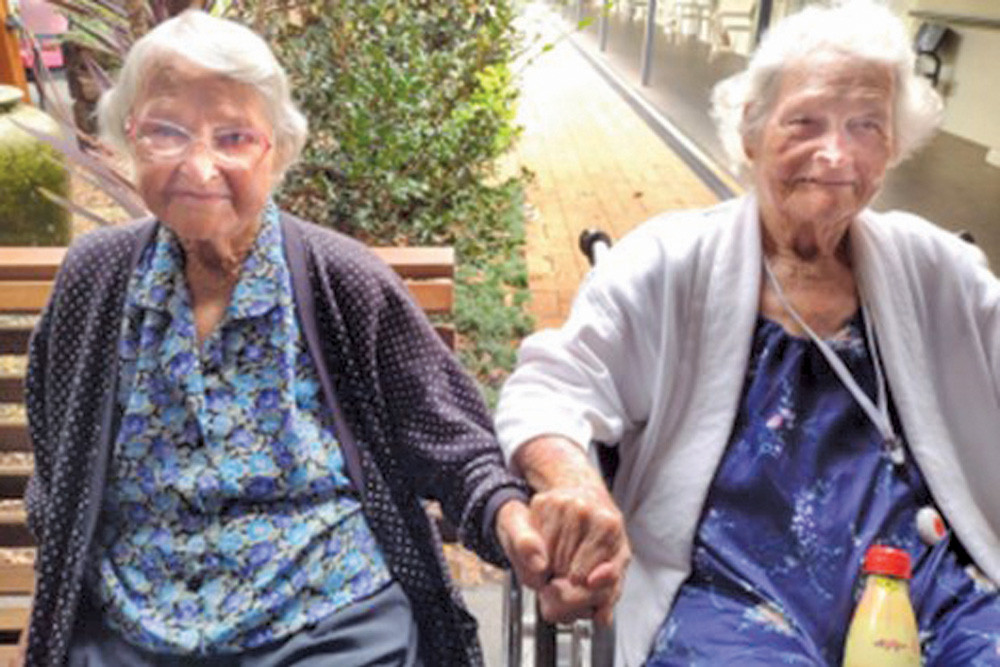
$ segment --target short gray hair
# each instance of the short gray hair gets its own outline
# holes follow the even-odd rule
[[[161,23],[134,44],[127,55],[114,86],[103,94],[98,105],[98,120],[102,137],[115,149],[127,156],[131,153],[125,130],[126,121],[142,91],[143,82],[152,70],[179,60],[187,61],[208,71],[254,87],[260,96],[274,132],[275,172],[280,176],[295,162],[304,146],[308,122],[292,100],[287,76],[265,41],[250,29],[230,20],[214,17],[200,10],[189,9]]]
[[[868,0],[852,0],[832,7],[811,6],[779,22],[768,31],[744,71],[718,83],[712,93],[712,111],[723,146],[734,168],[741,169],[749,165],[744,145],[755,143],[777,100],[783,72],[791,67],[819,56],[829,56],[839,60],[885,64],[893,70],[895,83],[893,165],[899,163],[929,141],[941,121],[943,105],[940,97],[925,78],[915,73],[915,56],[903,22],[886,7]]]

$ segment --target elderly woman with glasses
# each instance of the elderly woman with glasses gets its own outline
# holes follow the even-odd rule
[[[392,271],[356,242],[278,211],[269,196],[304,144],[307,123],[291,102],[285,75],[262,39],[237,24],[191,10],[163,23],[135,44],[98,110],[102,131],[133,163],[136,184],[153,217],[84,235],[70,248],[31,344],[27,400],[36,467],[27,492],[29,522],[38,542],[37,583],[26,653],[31,665],[458,665],[482,663],[475,625],[453,588],[421,498],[438,498],[465,542],[488,560],[503,558],[495,530],[497,510],[525,499],[523,484],[507,473],[480,396]]]
[[[563,328],[535,333],[521,347],[519,366],[503,389],[497,416],[498,432],[514,463],[538,490],[531,507],[556,556],[544,570],[514,561],[524,578],[546,581],[541,598],[550,615],[566,617],[607,611],[621,588],[614,631],[617,665],[839,665],[866,552],[874,543],[904,550],[913,566],[911,592],[924,646],[883,644],[885,657],[865,664],[900,664],[892,653],[922,649],[925,665],[1000,665],[1000,386],[1000,285],[974,246],[914,215],[868,209],[888,170],[930,137],[942,110],[940,99],[914,69],[914,56],[904,24],[885,7],[870,1],[808,8],[771,27],[744,71],[715,88],[716,116],[730,154],[748,169],[749,193],[708,210],[679,212],[654,219],[621,240],[589,275]],[[616,444],[620,460],[612,489],[623,521],[583,453],[591,440]],[[612,571],[601,583],[589,580],[600,567]]]

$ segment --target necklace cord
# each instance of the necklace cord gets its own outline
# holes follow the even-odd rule
[[[873,325],[863,301],[861,305],[862,316],[865,324],[866,343],[874,366],[876,377],[876,405],[861,388],[851,372],[837,354],[808,325],[792,306],[785,295],[766,257],[763,261],[765,272],[781,304],[790,317],[802,328],[824,356],[836,374],[878,430],[891,460],[898,465],[902,465],[906,459],[902,442],[896,434],[889,415],[887,387],[874,337]]]

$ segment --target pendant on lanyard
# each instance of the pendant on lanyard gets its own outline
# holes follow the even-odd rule
[[[817,346],[834,371],[878,430],[890,459],[895,465],[900,466],[905,463],[905,452],[902,440],[895,432],[889,414],[887,388],[876,345],[871,319],[862,303],[862,313],[866,330],[866,340],[875,371],[877,388],[876,403],[862,390],[845,364],[815,332],[805,323],[786,298],[777,279],[765,258],[764,268],[779,300],[786,311]]]

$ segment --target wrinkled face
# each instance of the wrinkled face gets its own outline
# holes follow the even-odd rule
[[[894,149],[893,122],[894,78],[889,66],[832,59],[816,59],[791,67],[783,74],[776,102],[755,143],[746,147],[753,168],[755,185],[765,220],[770,216],[779,224],[841,227],[842,232],[858,212],[865,207],[878,191]]]
[[[214,74],[192,64],[174,62],[168,67],[156,68],[148,78],[132,110],[130,136],[139,192],[152,213],[183,238],[196,240],[245,238],[256,233],[261,212],[274,186],[272,133],[261,97],[251,86]],[[249,152],[251,159],[230,159],[239,142],[262,141],[258,149]],[[187,141],[188,147],[177,155],[161,150],[161,146],[176,146],[178,136]]]

